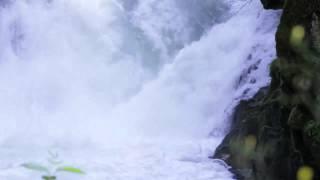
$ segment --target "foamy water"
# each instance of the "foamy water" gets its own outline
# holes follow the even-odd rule
[[[88,173],[84,176],[61,175],[61,179],[120,179],[191,180],[232,179],[232,174],[228,172],[228,168],[222,161],[209,159],[224,136],[229,124],[228,119],[235,104],[242,98],[249,98],[261,87],[269,83],[268,64],[274,57],[274,34],[277,23],[277,12],[264,12],[259,2],[200,0],[61,0],[42,1],[38,0],[16,0],[2,4],[0,15],[0,113],[0,179],[9,180],[35,179],[39,176],[20,167],[21,162],[41,162],[46,163],[47,151],[52,149],[60,154],[65,162],[82,168]]]

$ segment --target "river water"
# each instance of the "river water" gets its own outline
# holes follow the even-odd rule
[[[230,180],[234,178],[226,165],[220,160],[209,159],[227,131],[232,110],[239,100],[252,97],[259,89],[269,83],[268,65],[275,55],[274,49],[274,37],[279,12],[264,11],[259,1],[227,0],[68,0],[2,0],[0,10],[0,180],[21,180],[40,179],[40,174],[22,168],[20,164],[30,162],[47,163],[48,151],[58,153],[60,158],[65,164],[79,167],[86,171],[86,175],[81,176],[64,173],[57,175],[62,180],[199,180]]]

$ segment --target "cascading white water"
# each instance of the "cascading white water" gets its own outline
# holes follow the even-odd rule
[[[259,88],[268,84],[268,64],[274,55],[274,35],[277,13],[263,11],[259,2],[249,1],[221,0],[49,0],[19,0],[14,1],[1,1],[0,22],[0,179],[9,180],[35,179],[36,174],[23,170],[19,165],[24,162],[33,161],[45,161],[46,151],[50,149],[56,149],[66,161],[80,166],[87,171],[87,176],[75,177],[62,174],[61,178],[98,180],[107,179],[133,180],[156,179],[162,180],[186,179],[207,180],[232,179],[232,176],[223,164],[208,159],[224,135],[230,111],[239,99],[251,97]]]

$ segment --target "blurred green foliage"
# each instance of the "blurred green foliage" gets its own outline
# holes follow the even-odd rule
[[[58,154],[53,152],[49,151],[48,165],[44,165],[37,163],[25,163],[21,165],[23,167],[30,170],[40,172],[43,174],[42,177],[43,180],[56,180],[57,178],[56,174],[59,172],[66,172],[76,174],[85,174],[85,172],[80,169],[75,167],[62,165],[62,161],[59,158]]]

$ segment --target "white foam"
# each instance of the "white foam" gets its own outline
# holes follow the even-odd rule
[[[239,11],[243,4],[229,6],[228,3],[190,0],[186,2],[179,0],[172,1],[138,0],[55,0],[51,2],[37,0],[15,1],[0,10],[0,123],[0,156],[4,161],[0,163],[0,179],[16,180],[29,179],[35,175],[19,168],[18,163],[45,159],[45,151],[54,147],[70,162],[80,165],[89,172],[83,179],[194,179],[233,179],[225,166],[207,159],[224,136],[224,132],[228,126],[228,114],[239,99],[250,97],[261,87],[269,83],[267,66],[274,55],[274,36],[276,13],[265,13],[258,2],[251,2]],[[257,64],[257,68],[246,75],[247,79],[239,83],[239,78],[251,64]],[[248,55],[253,53],[252,60],[248,61]],[[253,78],[256,83],[250,83]],[[213,138],[210,134],[217,134]]]

